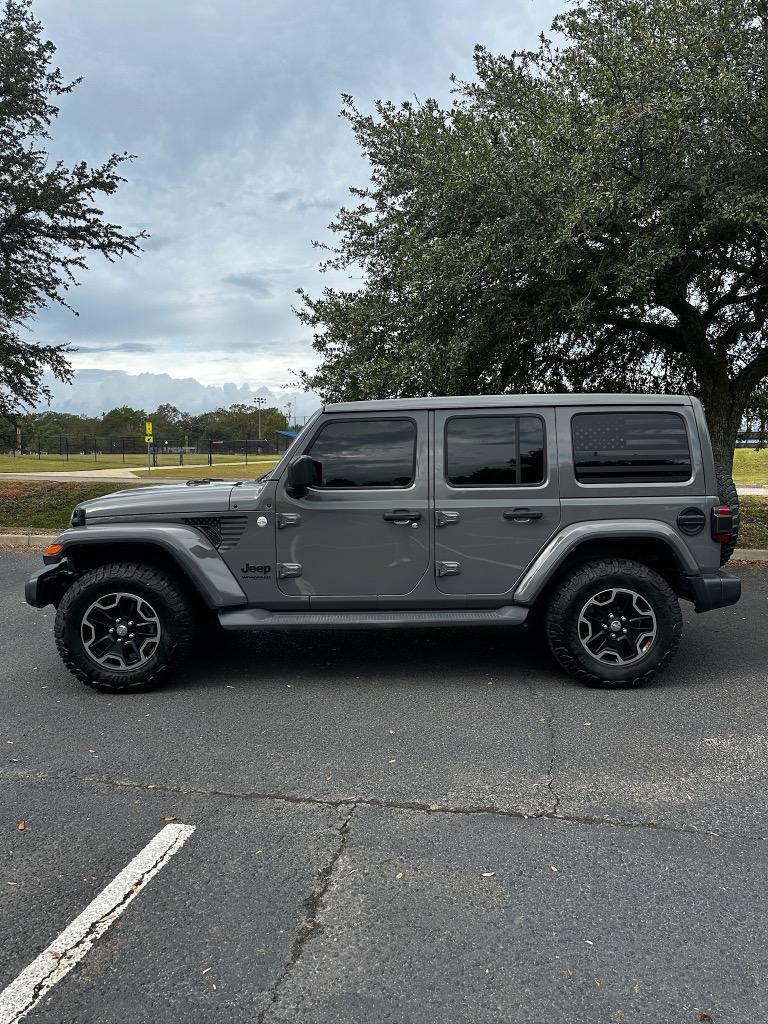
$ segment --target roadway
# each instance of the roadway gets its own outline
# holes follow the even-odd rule
[[[95,1024],[219,1021],[484,1024],[759,1022],[768,1017],[768,820],[766,699],[768,651],[768,571],[743,565],[744,599],[736,607],[698,617],[685,605],[686,635],[674,665],[658,683],[638,691],[585,690],[556,670],[536,636],[481,630],[275,634],[211,638],[163,690],[129,697],[98,695],[72,679],[59,662],[51,637],[53,612],[24,605],[21,585],[40,555],[14,552],[0,556],[0,987],[0,1023],[19,1019],[19,979],[26,966],[51,958],[63,977],[33,985],[28,1022]],[[139,856],[154,863],[121,893],[110,886]],[[151,854],[168,826],[190,826],[170,855]],[[72,925],[95,899],[80,945],[69,945]]]

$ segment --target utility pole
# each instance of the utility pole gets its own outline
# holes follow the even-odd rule
[[[266,405],[266,398],[262,397],[254,397],[253,401],[257,405],[258,411],[258,436],[260,441],[262,437],[261,426],[261,409],[263,405]]]

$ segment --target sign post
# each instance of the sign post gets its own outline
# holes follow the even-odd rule
[[[151,447],[154,441],[153,430],[153,423],[149,420],[145,420],[145,443],[147,444],[148,466],[148,471],[152,469],[151,460]]]

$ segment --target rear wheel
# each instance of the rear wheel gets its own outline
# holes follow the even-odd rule
[[[144,690],[161,682],[171,663],[187,649],[192,639],[194,615],[191,602],[177,582],[167,574],[153,567],[131,563],[115,563],[96,568],[79,577],[64,595],[58,607],[55,625],[56,644],[64,663],[75,676],[90,687],[107,692],[123,692]]]
[[[562,581],[551,599],[546,615],[545,628],[550,649],[561,667],[584,683],[605,687],[636,686],[649,680],[666,666],[677,648],[682,633],[682,618],[676,596],[664,578],[644,564],[622,559],[604,559],[577,567]]]

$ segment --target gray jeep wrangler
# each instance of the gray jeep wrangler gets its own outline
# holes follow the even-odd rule
[[[133,691],[158,682],[199,632],[195,623],[252,631],[300,627],[542,625],[558,664],[583,682],[602,686],[638,685],[667,665],[681,638],[680,598],[691,601],[698,612],[733,604],[740,596],[740,580],[721,571],[737,543],[738,499],[732,481],[717,475],[702,405],[689,396],[563,395],[428,398],[327,405],[312,418],[278,466],[256,481],[209,480],[128,490],[80,504],[25,589],[31,606],[56,605],[55,639],[64,662],[79,679],[98,690]]]

